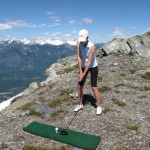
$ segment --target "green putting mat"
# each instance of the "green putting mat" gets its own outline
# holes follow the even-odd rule
[[[56,133],[55,126],[45,124],[37,122],[33,122],[22,129],[25,131],[36,135],[43,137],[55,140],[56,141],[57,141],[72,145],[72,146],[88,150],[95,150],[97,147],[101,139],[101,137],[99,136],[87,134],[75,131],[70,130],[66,130],[68,134],[66,135],[62,135],[58,133]]]

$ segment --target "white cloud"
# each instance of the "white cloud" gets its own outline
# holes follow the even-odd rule
[[[68,37],[72,37],[72,34],[65,34],[64,36],[68,38]]]
[[[83,18],[82,21],[87,24],[92,24],[93,22],[91,18],[85,17],[87,18]]]
[[[22,20],[18,20],[14,21],[9,21],[4,23],[0,23],[0,30],[7,30],[11,29],[15,27],[35,27],[35,25],[33,25]]]
[[[114,38],[117,38],[125,36],[122,29],[118,27],[115,27],[115,28],[112,34],[110,35]]]
[[[58,32],[56,32],[50,35],[57,36],[61,34],[62,33]]]
[[[44,35],[49,35],[49,33],[47,32],[45,32]]]
[[[77,34],[77,32],[78,31],[74,30],[73,29],[72,34]]]
[[[51,12],[47,12],[46,15],[48,15],[50,19],[54,21],[55,22],[61,22],[61,20],[59,16],[55,15],[55,13],[50,11]]]
[[[18,20],[16,21],[11,21],[7,22],[7,24],[13,27],[21,27],[28,26],[32,25],[22,20]]]
[[[56,39],[60,39],[61,35],[61,33],[60,32],[56,32],[50,35],[52,37],[50,38]]]
[[[45,23],[41,23],[38,27],[46,27],[46,24]]]
[[[62,24],[55,22],[57,23],[54,23],[47,26],[49,27],[53,27],[61,25]]]
[[[54,12],[50,11],[45,14],[47,15],[54,15]]]
[[[71,20],[73,19],[69,20],[69,25],[74,25],[76,22],[76,20]]]
[[[61,22],[61,21],[60,17],[56,16],[54,16],[54,15],[49,17],[55,22]]]
[[[12,26],[8,24],[4,24],[0,23],[0,30],[8,30],[12,28]]]

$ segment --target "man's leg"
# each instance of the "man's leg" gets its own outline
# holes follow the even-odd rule
[[[78,87],[78,95],[79,105],[73,110],[76,112],[82,109],[83,107],[83,89],[86,79],[86,78],[88,74],[88,71],[85,76],[83,78],[81,82],[79,82]],[[84,68],[82,68],[82,71],[84,71]]]
[[[100,95],[97,85],[98,70],[98,67],[94,67],[96,68],[92,68],[90,69],[91,77],[91,88],[94,94],[96,100],[97,106],[97,110],[96,114],[98,115],[101,114],[102,110],[102,107],[100,105]]]
[[[100,107],[100,95],[99,91],[97,87],[92,87],[92,90],[94,94],[96,101],[97,107]]]
[[[83,105],[83,93],[84,83],[85,85],[86,79],[89,71],[89,69],[83,78],[82,81],[79,82],[78,89],[78,94],[79,104],[82,105]],[[86,68],[82,68],[83,73],[85,69]]]
[[[96,101],[97,105],[97,109],[96,114],[99,115],[102,113],[102,107],[100,105],[100,96],[99,91],[97,87],[92,87],[92,90],[94,94]]]
[[[78,85],[78,96],[79,104],[82,105],[83,105],[83,86],[82,85]]]
[[[74,110],[74,112],[78,112],[79,110],[83,109],[83,86],[79,84],[78,87],[78,97],[79,103]]]

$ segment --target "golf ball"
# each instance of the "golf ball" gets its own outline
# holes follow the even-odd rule
[[[56,133],[58,133],[58,128],[55,128]]]

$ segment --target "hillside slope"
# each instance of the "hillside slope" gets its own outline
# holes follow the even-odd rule
[[[95,101],[90,88],[90,83],[89,76],[86,82],[84,92],[84,109],[77,114],[69,128],[73,130],[91,134],[100,135],[102,139],[96,150],[148,150],[150,147],[150,100],[150,60],[136,56],[132,56],[128,54],[113,53],[106,57],[101,58],[98,51],[97,56],[99,67],[98,84],[101,100],[101,104],[104,109],[102,115],[98,116],[96,114]],[[44,148],[48,150],[57,149],[77,150],[78,148],[51,140],[40,137],[23,132],[22,128],[26,125],[33,121],[37,121],[57,126],[58,127],[66,127],[74,116],[73,110],[78,102],[71,98],[70,94],[74,95],[77,88],[77,76],[78,72],[77,63],[77,58],[72,56],[62,60],[50,67],[47,71],[49,78],[42,83],[42,86],[38,86],[35,90],[31,91],[29,95],[25,95],[17,99],[7,108],[0,113],[0,129],[1,133],[0,140],[0,149],[20,150],[27,145],[31,145]]]

